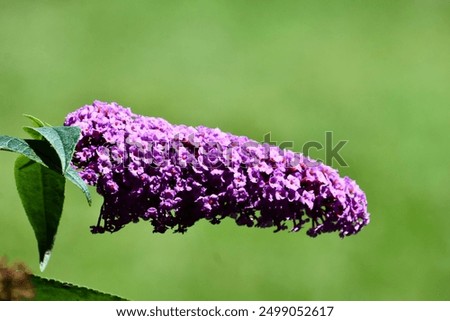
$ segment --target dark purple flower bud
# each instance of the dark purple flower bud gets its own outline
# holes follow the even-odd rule
[[[195,128],[183,125],[173,125],[162,119],[137,115],[115,103],[110,104],[96,101],[91,105],[87,105],[68,115],[65,122],[66,126],[79,126],[83,133],[74,153],[73,163],[86,183],[95,186],[104,199],[98,225],[92,227],[92,233],[114,232],[131,222],[148,219],[156,232],[164,233],[168,229],[184,232],[197,221],[203,218],[215,224],[227,217],[234,219],[238,225],[264,227],[275,227],[275,231],[286,230],[290,224],[290,231],[296,232],[310,222],[307,234],[314,237],[322,233],[338,231],[341,237],[354,234],[369,223],[366,196],[356,183],[348,177],[340,177],[337,171],[328,166],[316,162],[300,154],[265,144],[260,144],[246,137],[232,135],[219,130],[200,126]]]

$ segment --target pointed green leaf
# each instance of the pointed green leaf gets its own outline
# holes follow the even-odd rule
[[[39,163],[55,171],[60,174],[62,174],[61,163],[59,156],[49,142],[45,140],[30,140],[26,139],[25,141],[33,151],[43,162],[39,162]]]
[[[21,128],[33,138],[37,140],[41,140],[43,139],[42,135],[38,134],[34,129],[33,127],[28,126],[24,126]]]
[[[43,164],[61,174],[61,166],[58,154],[56,152],[50,145],[48,141],[30,140],[25,140],[29,145],[35,152],[43,161]],[[92,200],[91,195],[87,186],[85,182],[81,178],[77,172],[70,165],[64,174],[64,176],[81,190],[84,194],[89,205],[92,205]]]
[[[34,116],[27,114],[23,114],[23,116],[29,119],[37,125],[35,126],[41,127],[45,127],[46,125],[46,123]]]
[[[18,138],[7,136],[0,136],[0,150],[2,150],[19,153],[28,158],[38,163],[46,166],[53,170],[61,173],[61,163],[58,155],[54,149],[50,145],[47,141],[37,140],[25,140]]]
[[[19,156],[15,164],[15,176],[17,188],[24,208],[30,223],[32,225],[38,245],[39,253],[39,259],[41,263],[41,270],[43,270],[49,258],[54,242],[62,212],[64,199],[65,178],[60,174],[38,163],[23,156]]]
[[[61,162],[58,155],[48,141],[38,140],[25,140],[8,136],[0,136],[0,150],[15,152],[19,153],[40,164],[44,165],[61,174]],[[84,194],[90,206],[91,205],[92,199],[88,188],[77,172],[70,166],[65,173],[65,177],[78,187]]]
[[[29,140],[25,140],[29,145],[44,162],[46,166],[60,173],[61,173],[60,162],[59,157],[56,152],[48,142],[49,141]],[[92,200],[91,195],[87,186],[85,182],[81,178],[77,172],[70,165],[64,174],[64,176],[81,190],[84,194],[89,205],[92,205]]]
[[[47,279],[32,275],[31,280],[35,288],[36,295],[34,300],[39,301],[124,301],[126,300],[117,296],[104,293],[91,289],[67,283],[59,282],[61,281]]]
[[[61,162],[61,167],[64,174],[69,167],[75,147],[79,139],[80,135],[80,128],[76,127],[64,126],[60,126],[58,127],[46,127],[30,128],[30,129],[43,136],[51,145],[55,150],[59,157]]]
[[[0,138],[0,150],[3,150],[12,152],[16,152],[25,156],[34,161],[43,164],[45,163],[43,161],[30,146],[28,142],[22,139],[8,136],[3,136],[3,134]]]

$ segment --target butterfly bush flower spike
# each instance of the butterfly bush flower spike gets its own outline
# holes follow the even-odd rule
[[[297,153],[266,144],[262,144],[243,136],[236,136],[214,128],[173,125],[163,119],[138,115],[118,104],[96,101],[91,105],[87,105],[68,115],[65,121],[65,126],[80,126],[82,133],[73,158],[73,165],[86,183],[95,186],[104,199],[97,225],[91,227],[93,233],[116,232],[130,222],[149,221],[153,227],[154,232],[164,233],[168,228],[183,233],[198,220],[205,219],[215,224],[228,217],[234,219],[238,225],[263,228],[274,227],[275,231],[288,230],[296,232],[306,226],[308,235],[314,237],[323,233],[338,232],[341,237],[355,234],[369,223],[366,196],[356,183],[348,177],[340,177],[336,170]]]

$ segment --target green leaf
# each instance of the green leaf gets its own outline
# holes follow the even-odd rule
[[[40,164],[44,165],[60,174],[62,174],[61,162],[59,156],[49,142],[45,140],[32,140],[27,139],[25,141],[28,145],[42,161]]]
[[[33,228],[38,243],[40,266],[43,272],[50,256],[62,212],[64,199],[65,178],[60,174],[38,163],[23,156],[19,156],[15,164],[15,176],[17,189],[29,221]]]
[[[25,140],[8,136],[0,136],[0,150],[15,152],[21,154],[16,162],[15,169],[16,185],[26,213],[34,231],[38,243],[40,266],[42,272],[48,263],[62,212],[64,199],[65,177],[82,190],[89,204],[92,202],[88,188],[79,175],[70,165],[73,154],[80,135],[80,128],[63,126],[61,127],[45,127],[33,128],[29,127],[23,128],[34,137],[40,139]],[[32,116],[30,117],[39,127],[45,123]]]
[[[56,152],[50,145],[48,141],[30,140],[25,140],[29,145],[44,162],[45,165],[61,174],[61,166],[58,154]],[[76,171],[70,166],[69,167],[64,174],[65,177],[81,190],[84,194],[86,198],[89,205],[93,204],[92,203],[92,199],[89,190],[87,186]]]
[[[10,151],[19,153],[40,164],[44,165],[57,172],[62,174],[61,161],[55,150],[48,141],[38,140],[25,140],[8,136],[0,136],[0,150]],[[87,186],[75,170],[70,165],[64,174],[66,178],[78,187],[84,194],[90,206],[92,202],[90,193]]]
[[[43,139],[42,135],[39,134],[35,131],[33,127],[25,126],[21,128],[33,138],[37,140],[41,140]]]
[[[69,167],[65,174],[65,177],[69,180],[75,185],[79,188],[81,189],[85,196],[89,205],[91,206],[92,204],[92,200],[88,187],[76,171],[71,167]]]
[[[78,141],[80,133],[80,129],[76,127],[60,126],[62,127],[53,127],[31,128],[32,130],[37,132],[48,140],[44,143],[41,141],[28,141],[29,145],[33,148],[40,157],[45,160],[47,166],[53,169],[57,170],[56,158],[55,155],[59,157],[62,166],[67,166],[63,172],[65,177],[78,187],[84,194],[90,206],[92,203],[92,199],[88,187],[78,174],[70,165],[74,150]],[[48,143],[52,145],[50,149],[45,143]],[[56,152],[56,154],[52,154],[52,150]]]
[[[34,161],[39,163],[44,164],[43,160],[41,159],[31,147],[28,142],[22,139],[9,136],[5,136],[1,135],[0,138],[0,150],[3,150],[12,152],[16,152],[25,156]]]
[[[23,114],[23,116],[29,119],[37,125],[35,126],[42,127],[48,126],[45,122],[41,120],[34,116],[27,114]]]
[[[65,283],[59,281],[47,279],[32,275],[31,280],[35,288],[36,294],[34,300],[39,301],[125,301],[125,299],[112,295],[104,293],[91,289],[74,285],[73,284]]]
[[[81,131],[79,127],[63,126],[57,127],[42,127],[34,128],[28,127],[28,129],[37,133],[43,136],[50,144],[55,150],[59,157],[61,162],[61,167],[64,174],[69,167],[75,148],[80,136]]]

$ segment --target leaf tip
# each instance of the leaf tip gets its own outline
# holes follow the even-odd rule
[[[49,250],[47,251],[46,251],[43,258],[40,263],[40,271],[43,272],[46,268],[50,259],[51,255],[51,251]]]
[[[29,119],[30,120],[39,127],[43,127],[46,126],[45,122],[44,122],[36,117],[32,115],[28,114],[22,114],[24,117]]]

